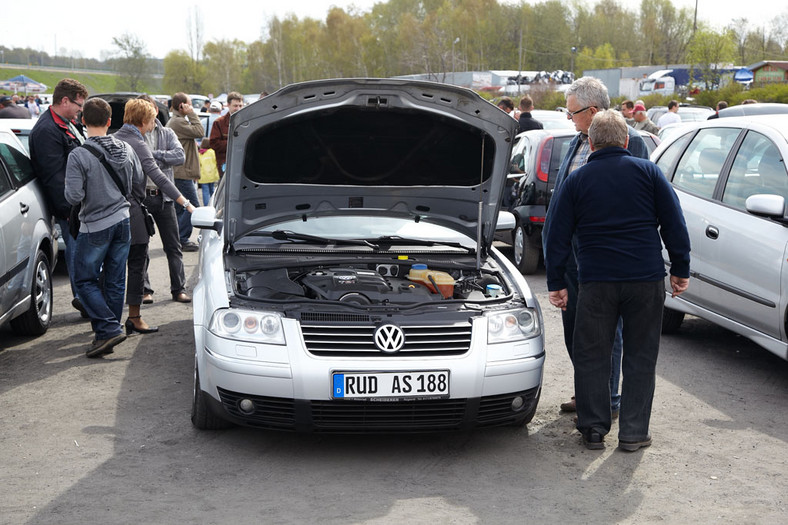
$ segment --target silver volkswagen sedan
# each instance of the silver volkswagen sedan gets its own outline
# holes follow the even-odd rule
[[[706,319],[748,338],[784,359],[788,359],[787,311],[788,305],[788,218],[785,211],[788,198],[788,174],[785,164],[788,153],[788,121],[783,114],[710,120],[685,129],[662,144],[651,156],[672,183],[680,199],[692,242],[691,267],[692,280],[688,291],[676,298],[666,297],[662,331],[672,332],[680,328],[685,312]]]
[[[512,229],[513,217],[500,209],[516,122],[469,90],[435,83],[374,79],[316,81],[288,86],[232,115],[227,170],[218,188],[214,207],[197,208],[191,222],[201,230],[199,281],[194,290],[195,365],[192,422],[198,429],[214,429],[232,424],[305,432],[425,432],[526,424],[533,418],[540,395],[545,353],[540,306],[519,271],[491,245],[497,226]]]

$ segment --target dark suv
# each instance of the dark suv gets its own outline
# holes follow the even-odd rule
[[[572,140],[576,134],[576,130],[562,130],[554,129],[527,131],[519,134],[512,151],[509,179],[518,179],[512,187],[512,194],[504,199],[505,206],[516,216],[516,225],[511,234],[511,241],[513,248],[513,260],[522,274],[531,274],[537,271],[542,254],[542,234],[546,213],[560,166]],[[660,140],[654,135],[641,130],[641,134],[650,153],[658,146]]]

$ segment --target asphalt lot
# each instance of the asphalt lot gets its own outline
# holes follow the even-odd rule
[[[1,524],[250,523],[628,523],[784,523],[788,510],[786,472],[788,364],[749,341],[699,319],[689,317],[678,335],[663,337],[652,423],[654,446],[632,454],[615,450],[615,423],[605,451],[585,451],[569,414],[559,413],[558,405],[572,394],[572,371],[562,343],[559,314],[547,301],[543,271],[528,278],[544,309],[547,355],[542,398],[535,419],[526,429],[494,429],[470,433],[406,436],[337,436],[284,434],[240,428],[215,432],[198,432],[190,424],[193,350],[190,306],[169,301],[165,257],[154,239],[151,252],[156,303],[142,309],[147,320],[162,327],[158,334],[132,336],[105,359],[87,359],[83,353],[92,338],[89,327],[70,306],[66,276],[56,272],[54,322],[48,333],[37,339],[22,339],[0,329],[0,518]],[[193,287],[197,253],[185,253],[187,277]]]

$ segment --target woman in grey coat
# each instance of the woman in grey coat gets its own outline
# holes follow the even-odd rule
[[[144,290],[144,274],[150,237],[147,232],[140,206],[146,195],[145,178],[141,183],[133,185],[131,202],[131,245],[128,261],[128,273],[126,302],[129,309],[129,315],[125,324],[126,332],[152,333],[158,331],[158,327],[151,327],[141,318],[140,311]],[[129,144],[138,156],[145,174],[166,195],[191,213],[195,209],[160,169],[144,139],[144,135],[155,127],[156,109],[147,101],[133,98],[126,103],[124,111],[124,126],[113,136]]]

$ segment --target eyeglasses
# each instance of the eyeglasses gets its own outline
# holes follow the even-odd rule
[[[591,108],[598,108],[595,106],[587,106],[583,108],[573,112],[567,111],[569,110],[566,111],[567,119],[573,119],[574,116],[587,110]]]
[[[76,105],[81,109],[83,107],[83,103],[80,103],[73,99],[69,98],[70,101]]]

